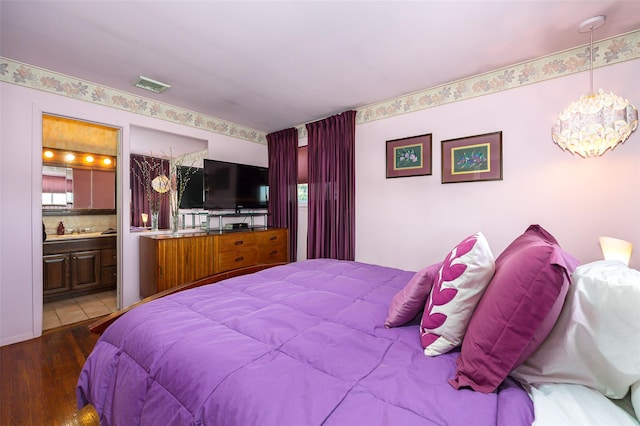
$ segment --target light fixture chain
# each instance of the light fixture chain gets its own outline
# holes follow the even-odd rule
[[[590,96],[594,96],[593,83],[593,62],[594,58],[593,51],[593,29],[594,31],[593,24],[590,29]]]

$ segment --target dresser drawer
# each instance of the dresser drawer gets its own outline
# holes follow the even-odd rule
[[[266,230],[268,231],[260,232],[256,233],[255,235],[258,246],[279,246],[287,243],[286,242],[287,234],[277,230]]]
[[[255,246],[256,242],[256,235],[252,232],[241,232],[237,233],[232,233],[218,236],[218,252],[221,253],[225,252],[242,250],[247,247],[251,247]]]
[[[285,242],[281,241],[277,244],[269,245],[259,247],[258,252],[258,264],[267,264],[280,262],[284,262],[288,261],[287,246]]]
[[[101,265],[104,266],[113,266],[117,265],[117,250],[115,249],[105,249],[101,250]]]
[[[217,259],[218,265],[217,272],[222,272],[256,264],[258,256],[257,250],[254,247],[243,250],[228,251],[219,253]]]
[[[109,267],[105,267],[101,268],[101,285],[117,284],[117,267],[115,266],[107,266]]]

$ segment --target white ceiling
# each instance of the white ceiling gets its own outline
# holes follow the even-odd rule
[[[579,46],[589,43],[589,35],[577,32],[580,22],[596,15],[607,15],[606,25],[594,32],[594,41],[640,29],[640,1],[317,1],[0,1],[0,52],[1,56],[267,132],[284,129],[348,110]],[[131,86],[139,74],[171,84],[172,88],[159,95]]]

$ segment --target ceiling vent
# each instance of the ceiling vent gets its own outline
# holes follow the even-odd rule
[[[161,93],[171,87],[170,85],[142,76],[138,76],[140,77],[133,83],[134,86],[156,93]]]

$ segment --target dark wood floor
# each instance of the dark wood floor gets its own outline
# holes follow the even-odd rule
[[[96,343],[98,336],[89,332],[87,326],[91,321],[68,327],[47,331],[42,337],[0,348],[0,425],[60,425],[73,424],[76,407],[75,389],[78,377],[86,358]]]

